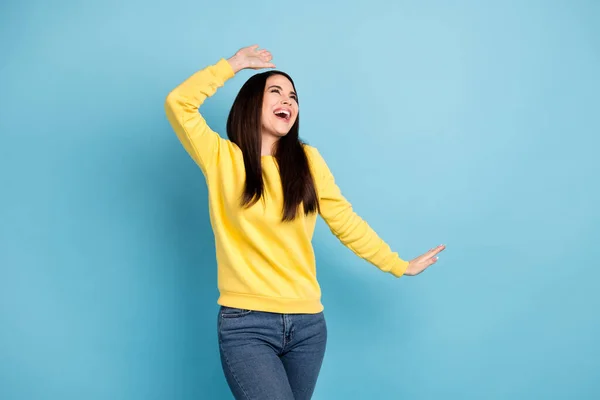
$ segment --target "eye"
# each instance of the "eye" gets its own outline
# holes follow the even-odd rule
[[[273,88],[268,91],[271,93],[276,93],[281,95],[281,93],[280,89],[277,88]],[[292,98],[297,104],[298,102],[297,95],[293,94],[289,97]]]

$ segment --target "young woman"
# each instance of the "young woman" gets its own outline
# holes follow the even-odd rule
[[[418,274],[437,261],[437,255],[445,246],[439,246],[410,261],[403,260],[354,212],[351,205],[342,195],[326,163],[316,148],[303,143],[299,138],[299,103],[294,82],[286,73],[273,70],[255,74],[243,85],[233,104],[226,125],[228,141],[212,130],[198,111],[201,105],[240,70],[274,68],[271,54],[255,45],[240,49],[236,54],[196,72],[167,95],[165,106],[167,117],[183,146],[202,171],[208,188],[210,218],[215,237],[219,293],[218,336],[222,366],[229,386],[236,399],[311,399],[326,349],[327,332],[311,241],[318,213],[343,244],[378,268],[396,277]]]

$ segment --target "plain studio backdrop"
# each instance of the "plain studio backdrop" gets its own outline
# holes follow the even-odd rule
[[[321,151],[354,209],[406,260],[442,243],[448,246],[438,263],[420,276],[395,279],[362,260],[340,244],[320,218],[313,238],[329,333],[328,348],[314,399],[596,399],[600,397],[599,239],[600,171],[597,150],[600,143],[600,3],[593,1],[372,1],[353,3],[338,1],[52,1],[4,1],[0,7],[0,396],[3,400],[90,399],[231,399],[218,357],[216,261],[207,207],[207,191],[201,171],[186,154],[166,120],[163,105],[168,92],[193,73],[253,43],[272,51],[277,67],[295,78],[300,99],[301,137]],[[255,72],[246,70],[231,80],[201,107],[210,125],[224,137],[226,117],[238,89]]]

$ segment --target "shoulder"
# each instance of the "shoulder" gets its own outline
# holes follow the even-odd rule
[[[304,143],[303,145],[302,145],[304,149],[307,156],[311,162],[317,162],[323,159],[318,149],[315,147]]]
[[[327,163],[321,154],[319,150],[315,147],[307,144],[303,144],[304,149],[311,168],[313,172],[316,176],[321,177],[325,176],[329,173],[329,169]]]

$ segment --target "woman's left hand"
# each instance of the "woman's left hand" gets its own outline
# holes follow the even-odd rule
[[[435,248],[431,249],[426,253],[410,261],[408,266],[404,274],[408,276],[414,276],[419,274],[432,265],[437,262],[438,258],[437,255],[447,247],[444,245],[440,245]]]

